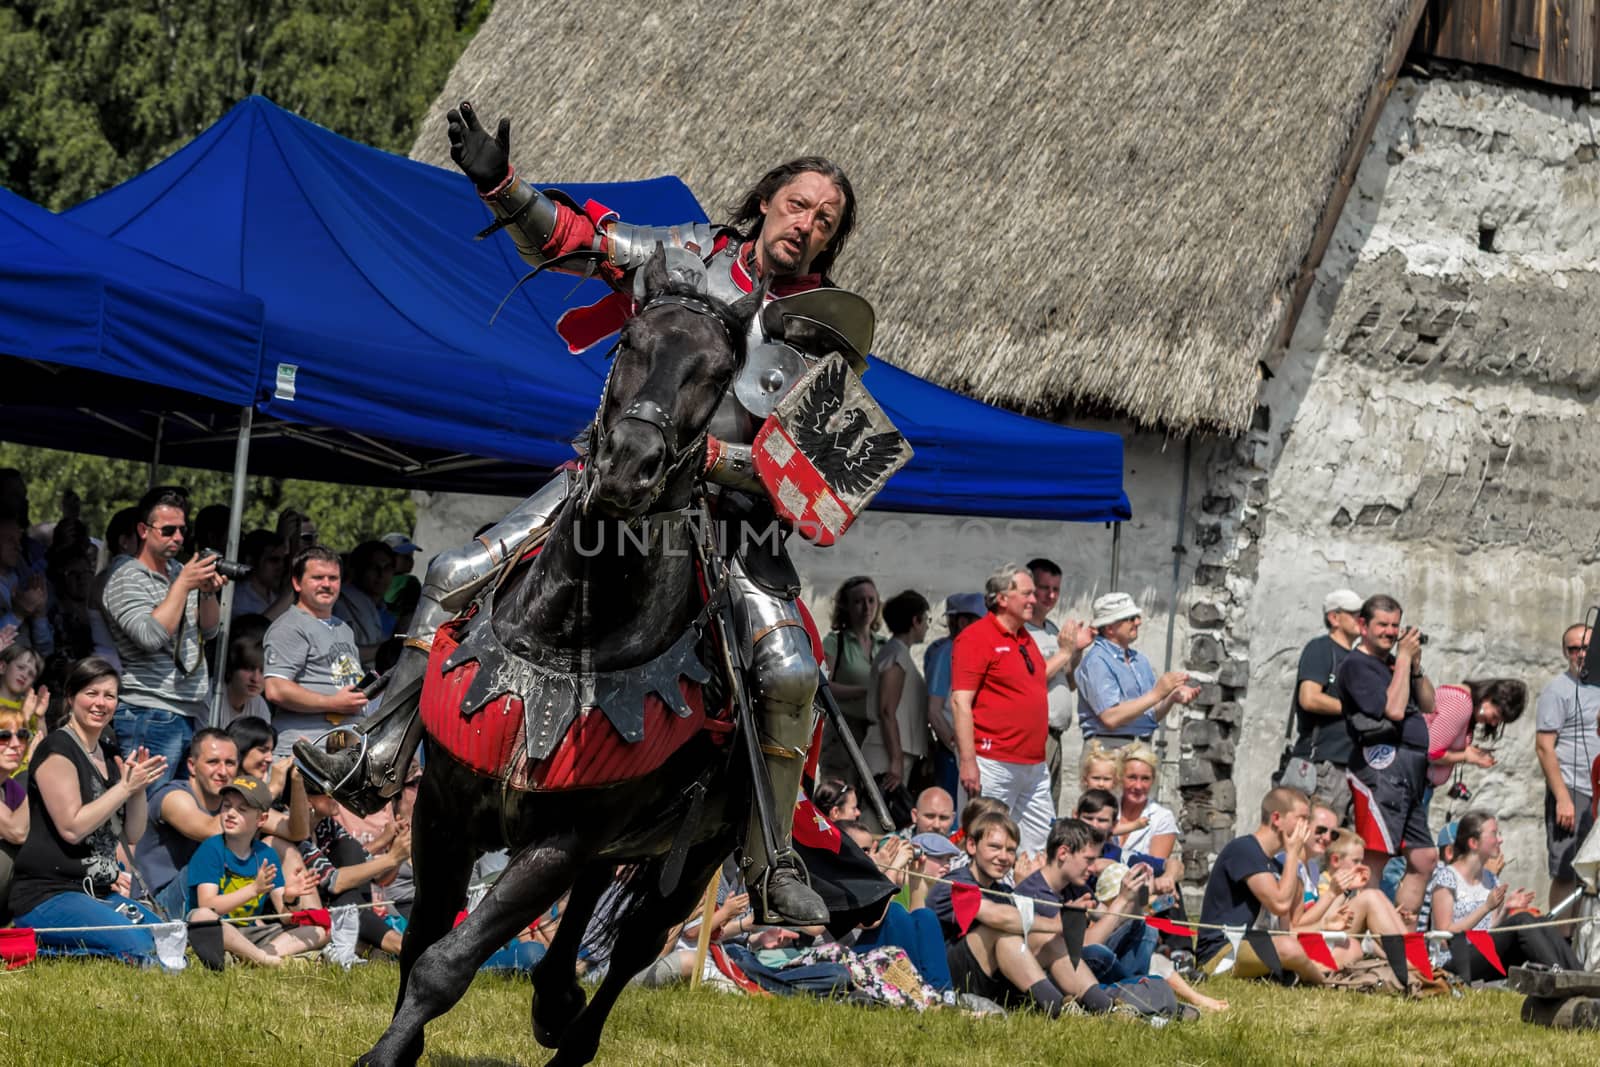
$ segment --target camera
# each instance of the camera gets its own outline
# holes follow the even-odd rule
[[[253,569],[251,565],[223,558],[213,550],[207,550],[201,555],[202,559],[216,557],[216,572],[231,581],[241,581],[248,578]]]
[[[1418,643],[1421,645],[1427,645],[1429,642],[1429,635],[1425,633],[1419,632],[1418,635]]]
[[[1463,802],[1469,801],[1471,797],[1471,792],[1463,781],[1457,780],[1452,785],[1447,794],[1448,799]]]

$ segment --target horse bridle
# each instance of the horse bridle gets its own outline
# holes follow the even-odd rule
[[[653,505],[668,483],[680,473],[687,462],[698,459],[703,453],[708,430],[705,426],[693,441],[681,448],[677,445],[675,421],[672,413],[653,400],[646,398],[634,398],[619,416],[616,422],[637,421],[652,426],[662,435],[667,457],[667,466],[651,494],[648,505]],[[649,298],[634,314],[638,317],[655,308],[666,305],[676,305],[713,319],[720,326],[738,358],[742,359],[745,348],[744,339],[730,327],[722,306],[708,297],[678,292],[667,292]],[[616,362],[614,358],[602,389],[600,402],[589,428],[588,458],[583,467],[580,501],[582,512],[588,512],[598,480],[593,463],[605,441],[607,432],[603,419]],[[622,344],[620,339],[612,353],[613,357]]]

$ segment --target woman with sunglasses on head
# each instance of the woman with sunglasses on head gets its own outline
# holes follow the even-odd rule
[[[156,962],[152,935],[137,924],[157,922],[156,915],[130,898],[131,878],[118,864],[118,844],[131,848],[141,837],[147,823],[146,788],[165,772],[165,759],[138,749],[126,762],[102,736],[117,707],[118,676],[108,662],[92,657],[75,663],[66,681],[67,722],[40,743],[28,785],[29,829],[16,860],[10,903],[17,926],[35,928],[41,953],[108,956],[148,965]],[[51,932],[63,928],[86,928],[80,932]]]
[[[15,858],[18,848],[27,837],[29,822],[26,786],[17,776],[33,737],[20,710],[0,708],[0,925],[7,923],[10,917],[8,902]]]

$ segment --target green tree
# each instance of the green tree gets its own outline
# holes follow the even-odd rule
[[[411,532],[415,523],[415,505],[406,491],[340,485],[306,480],[253,477],[248,480],[241,530],[275,528],[279,512],[291,507],[311,516],[317,525],[321,542],[343,551],[392,531]],[[14,467],[22,473],[29,490],[29,522],[54,521],[60,517],[63,494],[72,489],[81,499],[81,515],[93,536],[100,537],[114,512],[135,503],[151,484],[149,464],[11,444],[0,444],[0,468]],[[156,483],[183,485],[188,489],[195,509],[209,505],[231,503],[231,473],[164,466],[156,471]]]
[[[0,14],[0,184],[55,211],[71,206],[143,171],[192,139],[248,95],[260,94],[341,134],[380,148],[403,152],[462,49],[488,13],[492,0],[9,0]],[[415,509],[407,493],[292,480],[251,478],[243,528],[274,525],[280,509],[292,506],[314,516],[324,542],[339,548],[415,524]],[[113,512],[136,501],[150,482],[148,464],[0,444],[0,466],[20,468],[29,483],[33,522],[57,519],[62,492],[72,488],[83,500],[83,517],[98,537]],[[197,506],[230,502],[230,474],[163,467],[157,481],[188,485]]]
[[[0,182],[17,193],[58,211],[139,173],[197,135],[241,99],[256,93],[346,136],[381,148],[405,151],[413,141],[417,126],[461,51],[490,9],[487,0],[98,0],[13,0],[0,14],[0,130]]]

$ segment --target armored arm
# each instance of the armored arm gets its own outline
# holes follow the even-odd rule
[[[759,494],[765,496],[767,491],[753,465],[751,445],[725,442],[717,438],[707,436],[707,457],[704,477],[710,482]]]

